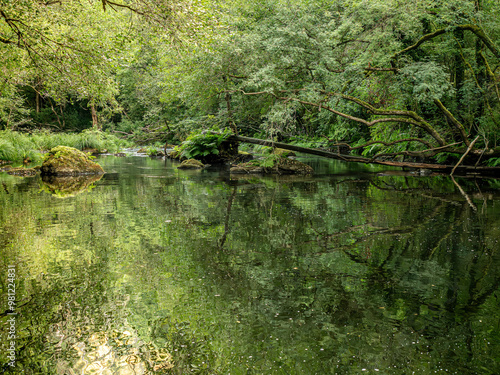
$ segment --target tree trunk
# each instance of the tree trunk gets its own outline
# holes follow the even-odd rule
[[[100,130],[98,120],[97,112],[94,104],[92,104],[91,107],[92,125],[95,130]]]
[[[469,173],[500,176],[500,168],[496,167],[490,167],[462,165],[446,165],[422,163],[404,162],[376,160],[359,156],[348,155],[321,150],[302,147],[279,142],[241,136],[232,135],[226,140],[231,141],[236,141],[262,145],[270,147],[276,147],[303,153],[316,155],[348,162],[356,162],[368,164],[376,164],[403,168],[426,169],[443,173],[450,173],[455,168],[455,173],[460,173],[465,174]]]
[[[457,108],[462,108],[461,104],[463,96],[462,90],[465,78],[465,67],[464,58],[462,55],[462,50],[465,44],[464,33],[464,29],[454,29],[454,36],[458,45],[457,51],[454,53],[455,69],[455,77],[456,99],[456,104]]]
[[[225,98],[227,109],[227,110],[229,125],[231,129],[235,135],[238,135],[238,131],[235,123],[233,119],[233,116],[231,102],[231,96],[230,92],[226,89],[225,94]],[[223,80],[225,85],[227,86],[227,79],[224,75]]]

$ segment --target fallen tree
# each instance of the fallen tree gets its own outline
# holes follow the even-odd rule
[[[275,147],[303,153],[315,155],[347,162],[353,162],[369,164],[375,164],[402,168],[423,169],[444,173],[475,174],[496,176],[500,176],[500,167],[495,167],[468,165],[461,164],[462,160],[455,165],[446,165],[425,163],[405,162],[386,160],[382,160],[374,158],[370,158],[333,152],[324,150],[302,147],[274,141],[235,135],[231,135],[227,140],[254,144],[271,147]]]

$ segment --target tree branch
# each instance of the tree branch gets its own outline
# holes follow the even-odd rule
[[[478,135],[470,144],[466,151],[462,156],[451,172],[450,175],[452,176],[456,169],[462,162],[466,156],[471,150],[476,142],[479,138],[480,136]]]
[[[380,157],[385,156],[392,156],[403,155],[415,157],[420,156],[424,156],[431,157],[436,155],[440,153],[453,146],[460,144],[462,142],[455,142],[457,143],[450,144],[445,146],[437,147],[419,151],[403,151],[392,153],[382,153],[374,155],[370,160],[373,161]]]
[[[458,131],[464,143],[468,146],[470,145],[470,142],[468,138],[464,127],[453,115],[442,103],[439,99],[434,99],[434,102],[443,113],[450,121]]]
[[[483,29],[476,25],[470,24],[465,24],[463,25],[458,25],[453,27],[440,29],[431,33],[427,34],[423,36],[414,44],[400,51],[395,53],[391,58],[391,60],[395,60],[397,57],[417,48],[424,43],[429,40],[433,39],[438,36],[454,30],[455,29],[467,30],[472,32],[479,38],[480,38],[490,51],[500,60],[500,50],[490,38],[486,34]]]

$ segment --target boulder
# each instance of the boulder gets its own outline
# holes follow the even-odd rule
[[[285,158],[281,158],[278,164],[278,169],[280,173],[285,174],[314,174],[314,169],[310,166],[296,160]]]
[[[90,159],[89,155],[71,147],[61,146],[57,146],[49,151],[45,156],[45,159],[42,165],[41,170],[41,175],[66,176],[95,175],[105,174],[101,166]]]
[[[181,169],[203,169],[206,165],[195,159],[187,159],[189,160],[185,160],[176,168]]]
[[[301,162],[283,157],[281,157],[276,162],[273,167],[264,167],[258,163],[260,161],[253,161],[237,165],[230,168],[230,173],[241,173],[264,174],[313,174],[314,172],[313,168],[310,166]]]

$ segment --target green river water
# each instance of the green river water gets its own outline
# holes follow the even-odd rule
[[[81,192],[71,192],[35,177],[13,177],[0,172],[0,344],[1,374],[120,374],[500,374],[500,180],[422,176],[383,172],[319,158],[301,158],[318,171],[314,177],[235,177],[219,167],[200,171],[178,171],[174,162],[135,156],[123,157],[104,156],[97,159],[107,173],[98,181],[81,185]]]

